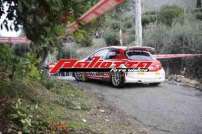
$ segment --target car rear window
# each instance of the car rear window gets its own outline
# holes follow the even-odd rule
[[[154,59],[149,52],[141,51],[127,51],[126,54],[128,58],[128,59],[137,60],[153,60]]]

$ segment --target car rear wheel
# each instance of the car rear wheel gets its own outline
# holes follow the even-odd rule
[[[78,81],[87,81],[87,79],[84,73],[80,72],[75,72],[74,74],[74,78]]]
[[[123,87],[124,86],[125,76],[124,78],[124,73],[120,72],[112,72],[111,77],[111,81],[113,86],[116,87]]]

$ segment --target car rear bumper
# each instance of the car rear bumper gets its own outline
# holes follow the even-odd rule
[[[160,83],[164,81],[165,81],[165,73],[164,69],[161,69],[161,70],[154,72],[129,72],[126,74],[125,75],[125,83]]]

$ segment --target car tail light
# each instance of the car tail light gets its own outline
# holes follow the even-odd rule
[[[148,69],[150,70],[148,71],[159,71],[162,67],[162,66],[160,62],[155,62],[153,63],[152,63]]]

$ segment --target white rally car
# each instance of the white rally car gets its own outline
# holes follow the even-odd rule
[[[165,80],[165,72],[160,62],[150,53],[153,49],[154,48],[148,47],[128,47],[117,46],[113,46],[109,47],[101,48],[86,58],[85,57],[84,61],[88,61],[92,60],[93,57],[100,57],[104,60],[111,61],[123,60],[134,61],[143,61],[148,62],[148,61],[152,62],[148,69],[150,71],[144,72],[140,71],[122,72],[116,71],[118,72],[74,72],[73,76],[74,76],[76,80],[81,81],[85,81],[91,79],[101,80],[105,81],[109,81],[116,87],[120,87],[124,85],[126,83],[145,83],[154,85],[158,85]]]

